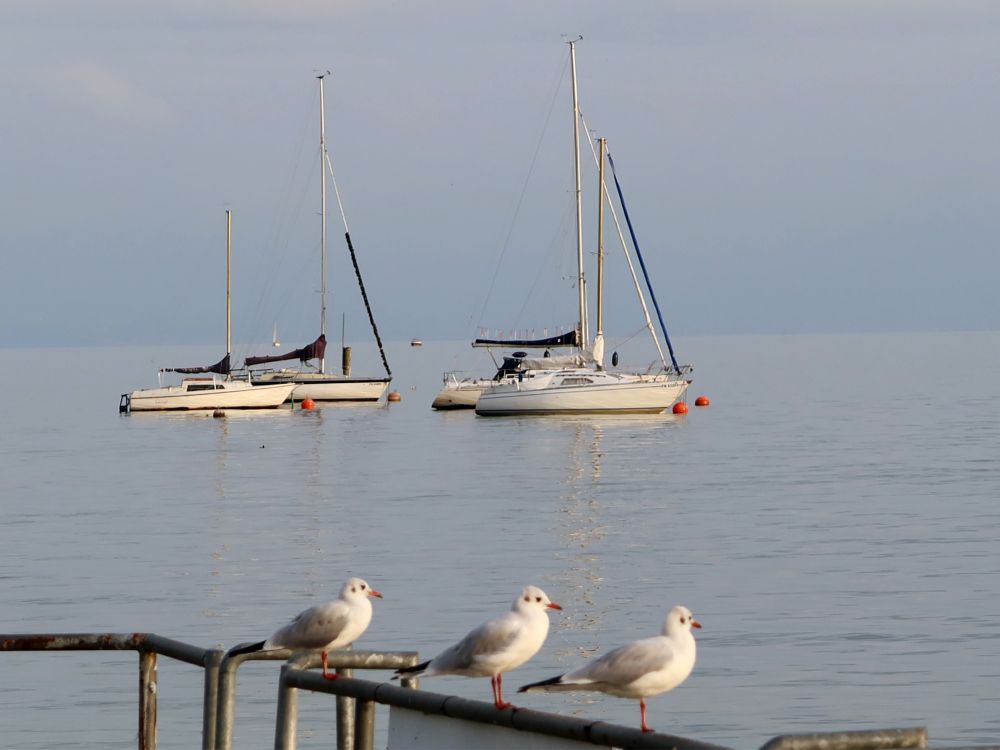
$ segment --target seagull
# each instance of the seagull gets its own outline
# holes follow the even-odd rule
[[[397,670],[395,677],[408,676],[458,675],[472,677],[490,676],[495,708],[508,708],[513,705],[503,700],[502,674],[519,666],[536,654],[544,642],[549,628],[549,619],[546,614],[547,609],[562,610],[561,606],[551,601],[544,591],[535,586],[526,586],[514,602],[510,612],[482,624],[468,633],[463,639],[434,658],[421,664]]]
[[[338,674],[328,672],[327,660],[329,651],[342,648],[352,643],[364,633],[372,619],[372,607],[369,597],[382,598],[382,595],[361,578],[351,577],[342,587],[337,600],[314,606],[301,612],[290,622],[278,630],[266,640],[233,649],[231,655],[284,648],[310,650],[321,650],[323,671],[323,677],[329,680],[337,679]]]
[[[690,675],[696,661],[696,643],[690,628],[702,628],[687,607],[676,606],[667,615],[662,635],[634,641],[609,652],[595,660],[557,677],[520,687],[518,692],[583,690],[601,692],[620,697],[640,699],[642,732],[654,732],[647,724],[645,698],[668,691],[678,686]]]

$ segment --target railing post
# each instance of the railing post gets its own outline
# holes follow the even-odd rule
[[[216,738],[220,666],[225,652],[219,648],[206,651],[204,662],[203,727],[202,750],[215,750]]]
[[[373,750],[376,708],[375,702],[371,700],[355,699],[355,713],[354,717],[355,727],[354,750]]]
[[[301,672],[307,667],[312,654],[304,653],[289,659],[281,668],[279,678],[279,690],[277,704],[275,739],[275,750],[295,750],[298,718],[298,690],[289,684],[288,676],[295,672]]]
[[[344,696],[337,696],[336,701],[337,723],[336,727],[337,733],[337,750],[355,750],[354,742],[355,726],[355,699]],[[335,674],[345,677],[353,677],[354,670],[349,668],[337,668]]]
[[[140,650],[139,655],[139,724],[138,741],[140,750],[155,750],[157,734],[157,654],[153,651]]]
[[[233,722],[235,710],[235,691],[236,669],[240,661],[227,656],[223,658],[219,669],[215,739],[215,750],[229,750],[232,746]]]

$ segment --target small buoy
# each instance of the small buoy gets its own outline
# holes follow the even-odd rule
[[[399,392],[393,391],[388,394],[387,400],[391,402],[397,402],[401,401],[401,396]]]
[[[695,405],[701,407],[706,407],[710,405],[710,399],[704,395],[699,395],[695,400]]]
[[[310,410],[314,409],[316,405],[313,399],[307,398],[300,403],[300,408],[304,410]]]
[[[221,418],[225,416],[224,410],[220,409],[215,409],[213,412],[213,418]]]
[[[684,402],[678,402],[674,404],[674,405],[672,410],[673,414],[688,414],[688,405]]]

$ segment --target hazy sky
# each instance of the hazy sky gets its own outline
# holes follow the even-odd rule
[[[549,327],[573,322],[570,115],[564,35],[583,35],[578,49],[581,105],[590,127],[608,138],[651,273],[673,334],[978,329],[1000,329],[1000,4],[994,0],[714,0],[513,2],[334,0],[89,0],[6,0],[1,7],[0,345],[223,343],[225,208],[235,211],[234,324],[237,341],[269,341],[274,323],[288,344],[306,343],[318,328],[317,69],[327,69],[328,143],[376,317],[387,339],[472,337],[478,326]],[[331,195],[331,321],[338,334],[343,310],[351,337],[363,338],[366,327]],[[611,328],[629,330],[635,305],[618,270],[609,272]],[[584,200],[591,215],[596,201],[588,171]],[[593,250],[593,225],[587,215],[588,252]]]

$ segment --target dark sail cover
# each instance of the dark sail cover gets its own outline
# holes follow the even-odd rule
[[[164,372],[174,372],[187,374],[208,373],[214,373],[224,375],[230,374],[230,356],[228,353],[225,357],[217,363],[210,366],[183,368],[164,368]]]
[[[297,359],[303,362],[312,359],[321,359],[325,356],[326,342],[326,337],[322,333],[314,342],[302,348],[283,354],[269,356],[247,357],[244,365],[248,367],[256,365],[287,360]]]
[[[528,340],[524,339],[475,339],[472,345],[481,347],[492,346],[535,348],[543,348],[563,346],[577,346],[577,334],[574,329],[558,336],[541,339]]]

